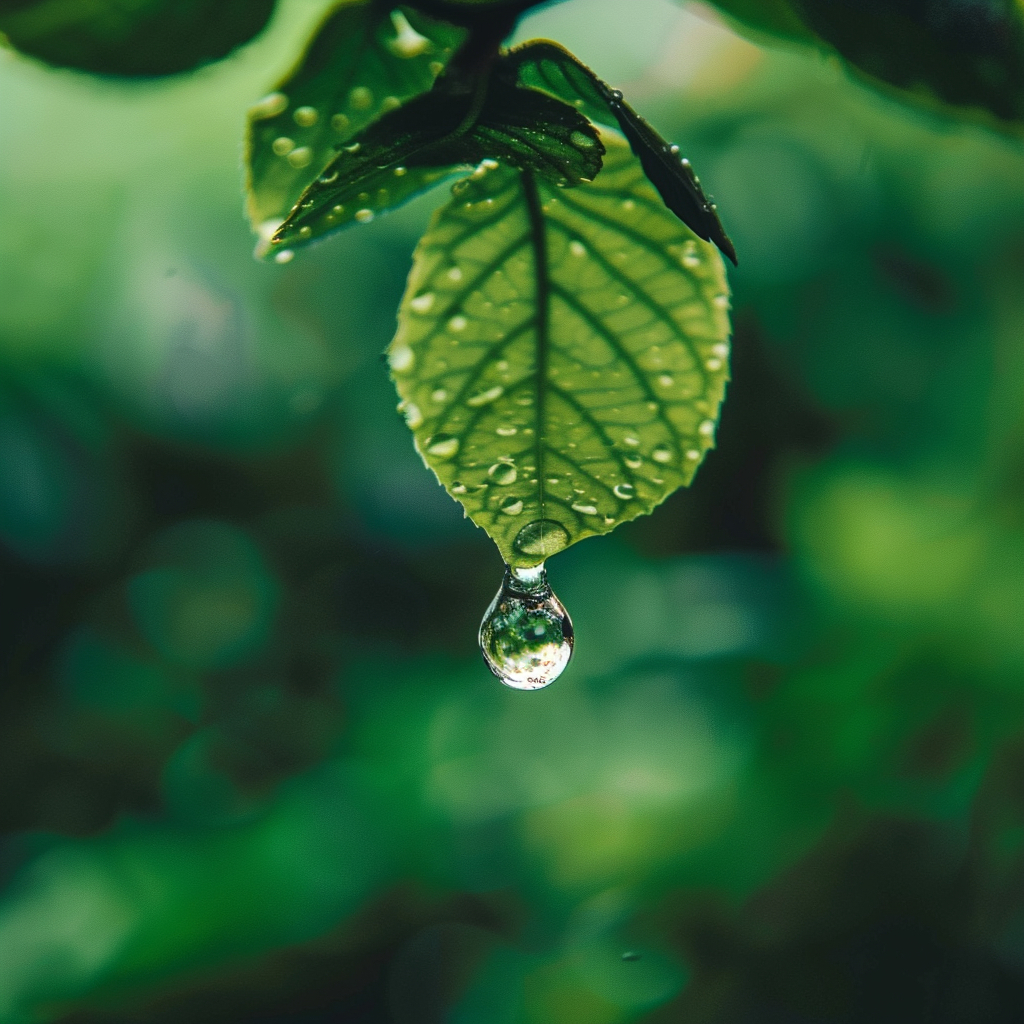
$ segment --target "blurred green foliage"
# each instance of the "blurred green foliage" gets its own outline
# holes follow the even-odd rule
[[[255,263],[242,213],[238,142],[248,104],[289,62],[324,5],[294,0],[254,45],[194,77],[126,89],[0,54],[0,526],[3,616],[0,634],[0,1022],[256,1021],[535,1024],[1019,1021],[1024,993],[1024,518],[1021,513],[1024,223],[1021,146],[980,128],[897,105],[809,55],[758,49],[671,3],[580,0],[538,13],[519,34],[555,36],[633,96],[639,109],[700,166],[738,248],[733,377],[715,450],[691,487],[655,513],[554,559],[550,574],[577,627],[577,658],[555,687],[531,694],[502,690],[479,661],[474,628],[501,576],[500,559],[419,464],[380,362],[413,248],[434,196],[275,267]]]

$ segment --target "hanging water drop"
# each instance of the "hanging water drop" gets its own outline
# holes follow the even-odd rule
[[[574,636],[571,618],[548,584],[545,567],[542,563],[532,569],[507,568],[500,589],[483,617],[479,632],[479,642],[486,664],[502,683],[514,689],[533,690],[547,686],[563,672],[572,655]]]

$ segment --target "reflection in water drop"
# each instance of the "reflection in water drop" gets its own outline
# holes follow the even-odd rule
[[[572,655],[574,635],[569,615],[548,584],[545,568],[542,564],[530,569],[507,568],[500,589],[483,617],[479,633],[479,641],[485,662],[502,683],[512,688],[524,690],[540,689],[550,684],[563,672]]]

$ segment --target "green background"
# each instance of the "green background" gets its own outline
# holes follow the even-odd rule
[[[756,49],[694,10],[659,0],[577,0],[532,15],[518,35],[558,38],[618,88],[691,158],[735,242],[733,373],[717,443],[692,485],[649,516],[553,558],[548,575],[576,624],[576,659],[555,686],[533,694],[502,690],[480,661],[475,626],[501,578],[501,559],[416,457],[380,355],[391,336],[413,246],[442,192],[300,254],[287,267],[256,263],[242,207],[241,140],[246,110],[289,66],[324,4],[290,0],[259,39],[227,60],[178,79],[122,85],[48,68],[0,50],[0,1023],[214,1021],[492,1024],[1008,1022],[1024,1016],[1024,545],[1020,492],[1024,477],[1024,161],[1018,140],[880,95],[808,51]]]

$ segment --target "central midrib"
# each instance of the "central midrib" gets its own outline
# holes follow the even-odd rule
[[[549,316],[550,288],[547,273],[547,249],[544,216],[536,181],[532,171],[521,171],[529,220],[534,259],[535,290],[536,380],[535,470],[537,474],[540,520],[546,517],[545,467],[543,463],[546,416],[545,398],[549,341]]]

